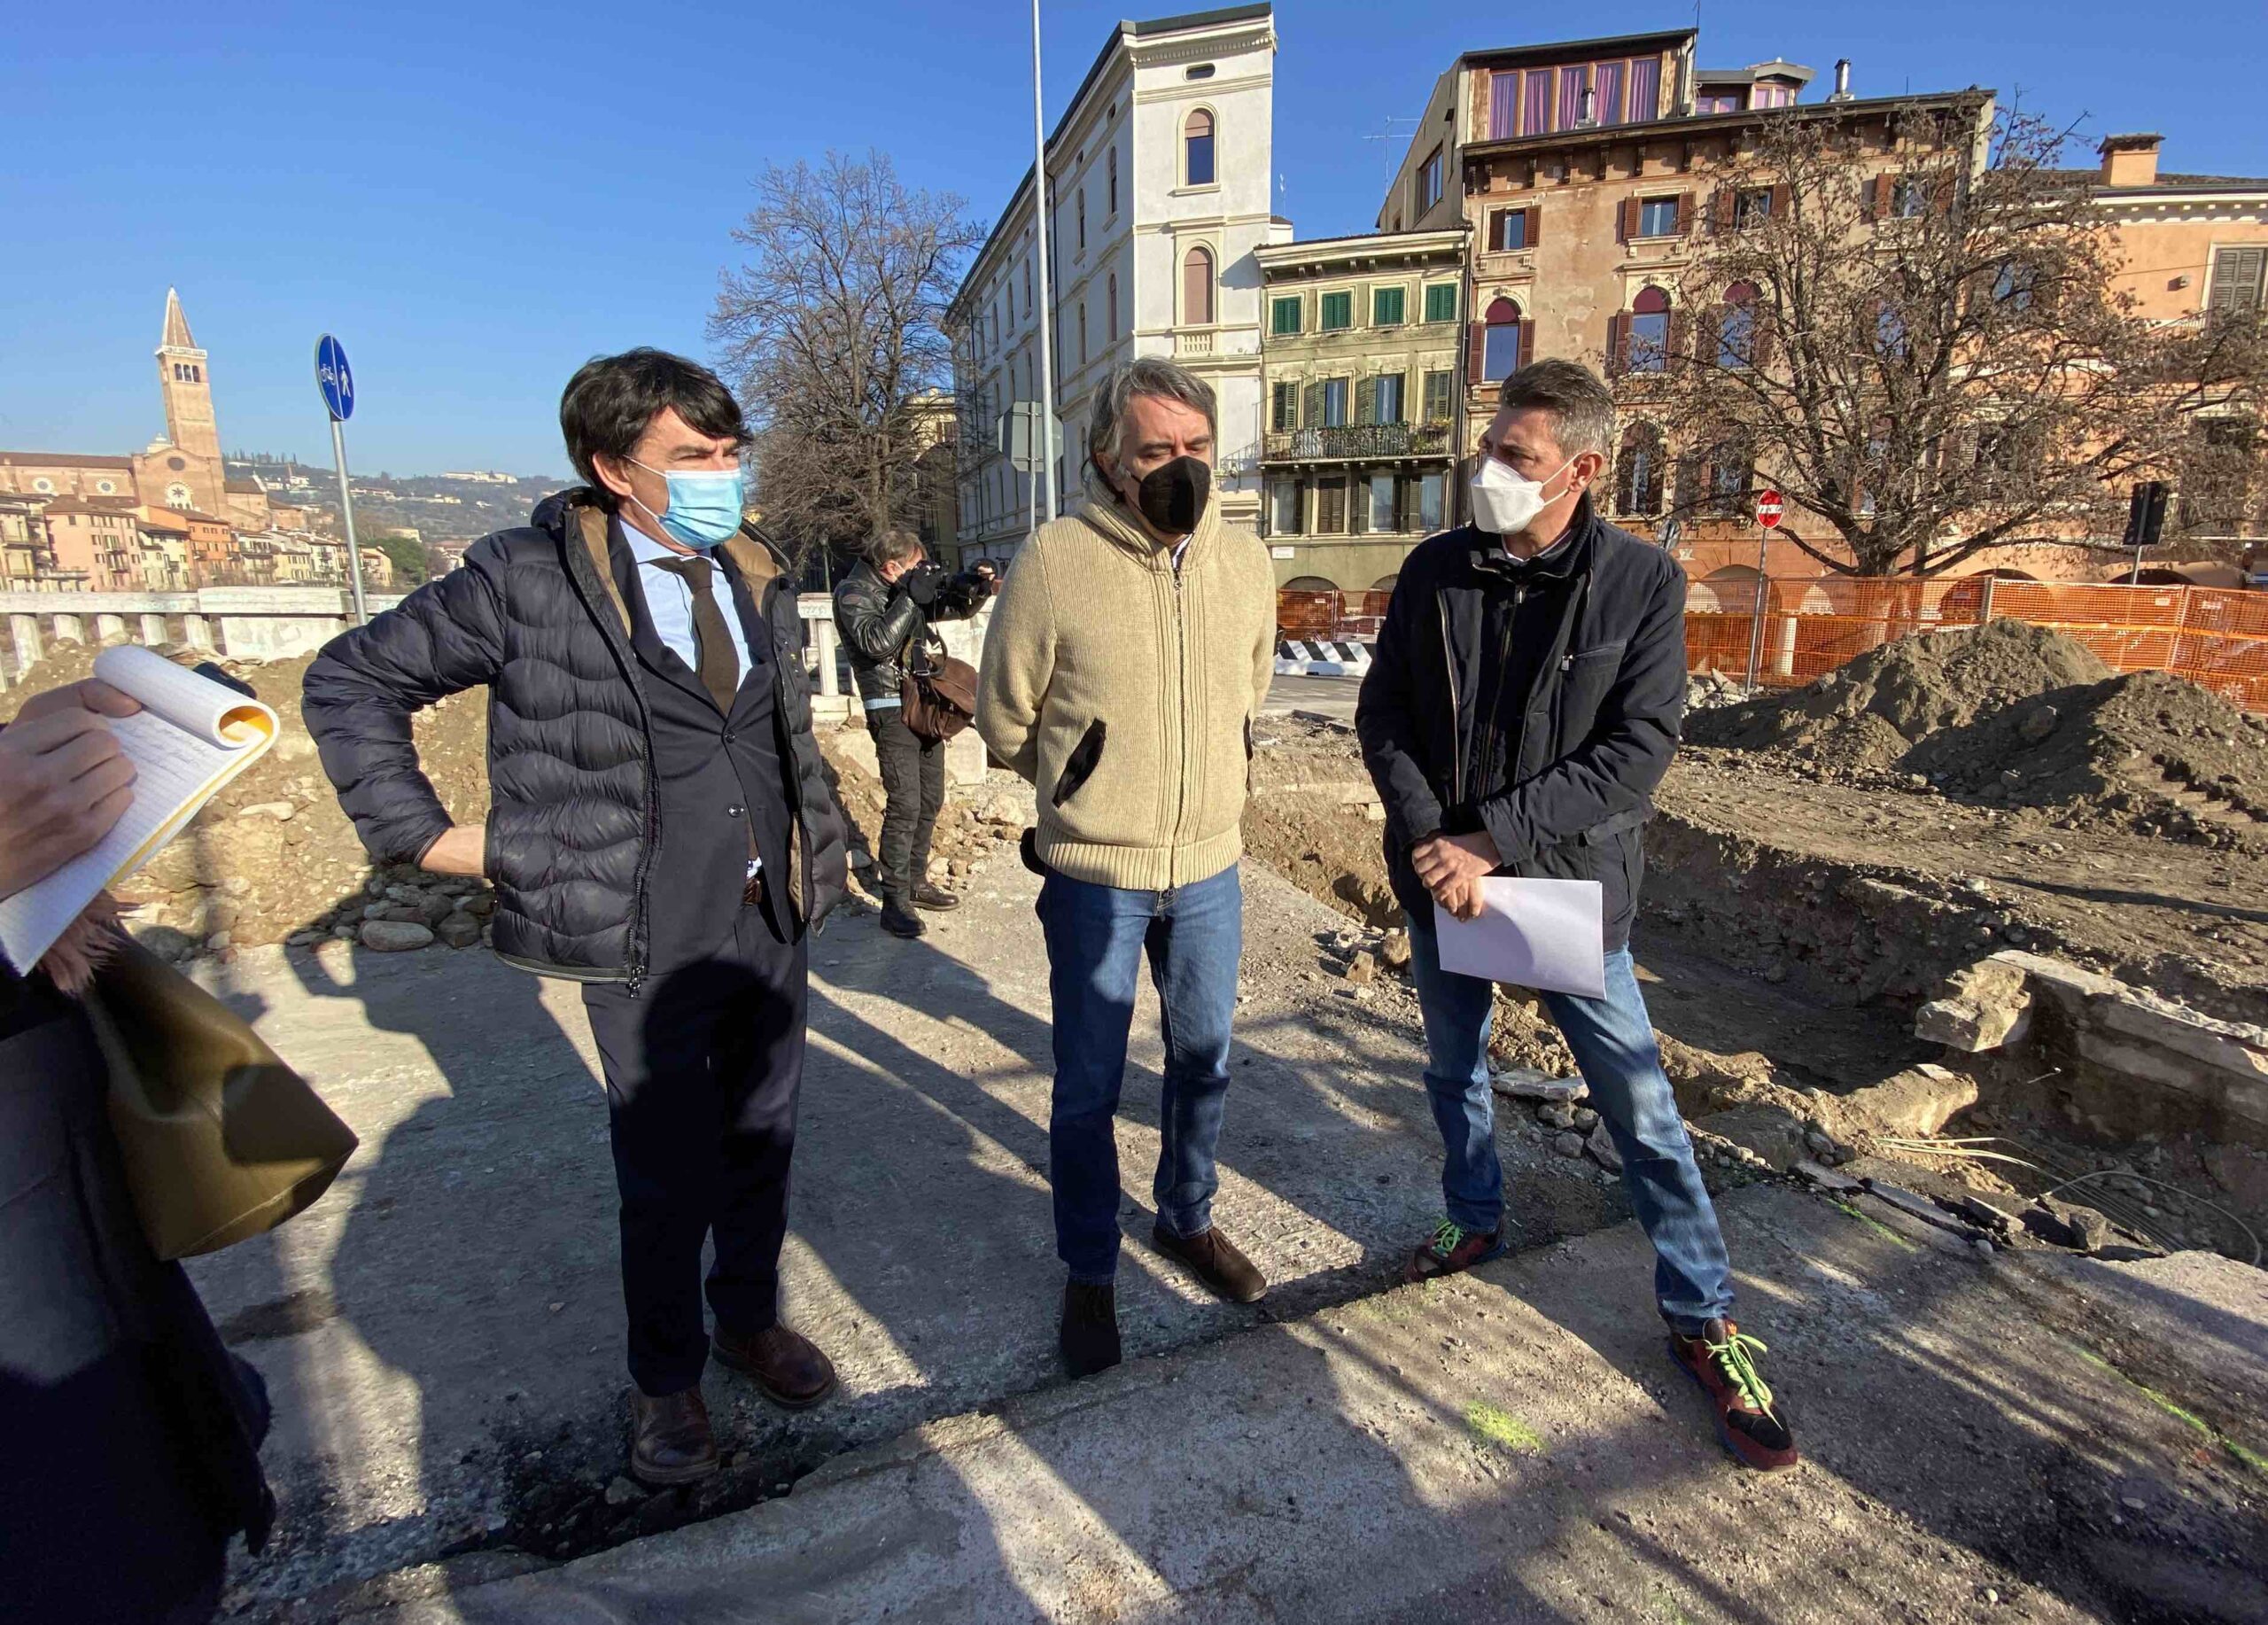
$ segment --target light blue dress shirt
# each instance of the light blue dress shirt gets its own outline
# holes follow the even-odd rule
[[[693,622],[693,595],[690,583],[661,563],[684,556],[649,537],[625,520],[621,527],[639,567],[639,579],[658,637],[690,667],[698,673],[698,647]],[[712,552],[701,554],[712,564],[711,591],[717,597],[745,680],[750,667],[744,632],[733,595],[732,584]],[[751,855],[746,871],[751,877],[761,869],[761,860]]]
[[[692,585],[663,564],[684,556],[656,540],[625,520],[621,527],[639,567],[639,579],[657,635],[696,674],[700,667],[693,616]],[[717,598],[744,680],[751,665],[731,581],[712,552],[700,555],[712,563],[711,589]]]

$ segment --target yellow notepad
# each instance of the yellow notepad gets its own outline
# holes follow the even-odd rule
[[[207,801],[272,746],[279,726],[275,712],[257,700],[175,665],[138,646],[120,645],[104,650],[94,662],[93,675],[140,702],[141,712],[108,721],[113,735],[137,768],[132,804],[118,823],[97,845],[32,886],[0,901],[0,951],[19,971],[27,973],[97,893],[136,873],[185,827]]]

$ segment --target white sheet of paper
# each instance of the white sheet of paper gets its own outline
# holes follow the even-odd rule
[[[1534,989],[1556,991],[1592,998],[1604,998],[1602,887],[1598,882],[1489,876],[1480,882],[1484,897],[1482,914],[1472,921],[1460,921],[1435,904],[1433,915],[1443,970]]]

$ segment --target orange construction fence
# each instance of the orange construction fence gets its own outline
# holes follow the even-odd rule
[[[1689,667],[1766,687],[1800,687],[1888,641],[1930,629],[1977,625],[1989,618],[2015,618],[2055,629],[2085,644],[2115,671],[2164,670],[2190,680],[2249,710],[2268,712],[2268,592],[2191,587],[2054,584],[1979,577],[1943,579],[1755,577],[1689,582],[1686,618]],[[1373,637],[1390,594],[1285,590],[1278,593],[1278,633],[1285,637],[1357,639]]]
[[[1951,580],[1771,578],[1689,583],[1687,614],[1688,667],[1771,688],[1803,685],[1885,641],[1931,628],[1974,626],[1992,618],[2014,618],[2054,629],[2085,645],[2117,673],[2159,669],[2184,677],[2247,709],[2268,712],[2268,593],[2190,587],[2055,584],[1974,577]]]

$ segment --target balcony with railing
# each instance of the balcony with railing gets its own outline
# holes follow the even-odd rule
[[[1263,461],[1270,463],[1312,462],[1348,462],[1450,456],[1450,425],[1443,421],[1415,424],[1407,424],[1318,426],[1268,434],[1264,439]]]

